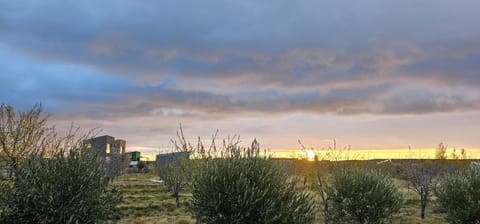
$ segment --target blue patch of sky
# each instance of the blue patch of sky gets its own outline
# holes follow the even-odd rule
[[[77,102],[92,101],[105,101],[116,100],[127,92],[135,87],[132,81],[125,77],[108,74],[89,67],[77,64],[55,63],[39,60],[19,54],[8,48],[7,46],[0,44],[0,79],[2,83],[2,88],[0,88],[0,102],[10,104],[22,108],[28,107],[37,102],[42,102],[48,109],[61,110]]]

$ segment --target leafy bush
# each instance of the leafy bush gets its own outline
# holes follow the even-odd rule
[[[465,223],[480,224],[480,166],[473,166],[465,172],[459,172],[455,174],[448,175],[441,179],[438,185],[434,188],[434,192],[443,208],[447,209],[447,220],[451,223]]]
[[[3,209],[0,218],[0,223],[98,223],[118,219],[116,205],[122,200],[119,192],[107,188],[108,180],[102,167],[101,160],[86,150],[71,150],[65,158],[63,153],[59,153],[50,158],[38,158],[32,157],[26,161],[20,170],[12,186],[3,189],[2,200]]]
[[[192,222],[190,220],[186,219],[180,219],[176,221],[176,224],[191,224]]]
[[[156,172],[164,182],[167,187],[167,189],[171,192],[173,197],[175,197],[176,207],[179,208],[180,204],[179,198],[180,196],[180,192],[184,190],[185,187],[189,185],[191,179],[192,165],[191,161],[188,153],[178,152],[177,153],[168,155],[163,158],[165,159],[158,159],[156,166]]]
[[[187,187],[191,185],[192,175],[194,171],[193,165],[194,163],[190,158],[190,157],[194,150],[193,146],[188,142],[184,136],[183,130],[180,124],[180,129],[177,133],[177,140],[171,140],[174,146],[174,153],[173,153],[158,157],[156,163],[155,167],[155,171],[164,182],[167,187],[167,189],[171,192],[173,197],[175,197],[176,207],[179,208],[180,206],[180,200],[179,202],[180,193]],[[202,146],[199,138],[198,146]]]
[[[272,223],[279,224],[312,223],[315,216],[314,200],[309,193],[298,189],[295,182],[291,181],[279,164],[271,159],[259,157],[247,152],[242,156],[237,153],[230,153],[231,157],[206,161],[193,182],[193,209],[199,222],[212,224],[221,223],[241,224],[246,223]]]
[[[403,202],[402,196],[391,180],[377,171],[366,170],[358,169],[344,168],[334,172],[330,184],[327,188],[327,193],[331,206],[331,210],[330,218],[334,221],[345,223],[385,223],[391,217],[399,211],[402,206]]]
[[[45,150],[51,142],[51,139],[54,133],[54,129],[47,127],[47,123],[48,115],[44,115],[41,104],[36,104],[29,110],[21,112],[15,113],[15,109],[11,105],[0,104],[0,159],[9,171],[9,177],[15,176],[24,161],[30,156],[41,156],[45,154]]]
[[[141,161],[138,161],[137,167],[139,170],[143,170],[144,169],[146,165],[145,166],[145,162]]]

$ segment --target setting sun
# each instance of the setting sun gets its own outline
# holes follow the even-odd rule
[[[315,152],[312,150],[306,150],[305,152],[306,156],[309,161],[313,161],[315,158]]]

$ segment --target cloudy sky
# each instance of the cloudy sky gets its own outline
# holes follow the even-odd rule
[[[453,1],[449,0],[403,1],[369,0],[358,1],[218,0],[162,0],[106,0],[102,1],[34,0],[16,1],[0,0],[0,101],[22,110],[40,101],[52,116],[51,123],[61,127],[73,121],[85,128],[99,127],[107,134],[126,139],[129,146],[146,148],[167,147],[181,122],[188,137],[202,136],[207,138],[218,129],[220,139],[238,133],[246,143],[256,136],[264,148],[299,148],[298,138],[309,146],[327,147],[334,138],[341,145],[350,145],[354,148],[382,148],[433,147],[443,140],[448,146],[480,148],[480,13],[480,0]]]

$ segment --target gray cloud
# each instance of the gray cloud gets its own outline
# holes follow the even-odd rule
[[[443,89],[426,87],[424,86],[413,86],[409,87],[402,87],[393,91],[383,99],[378,102],[375,108],[377,108],[379,113],[392,114],[424,114],[471,110],[476,110],[480,109],[480,95],[476,94],[469,94],[458,90],[452,91],[444,91]]]
[[[1,40],[11,46],[44,58],[91,65],[120,74],[139,77],[146,80],[161,80],[170,75],[202,79],[228,79],[241,75],[260,76],[260,81],[283,84],[293,82],[303,85],[313,83],[317,84],[334,80],[353,80],[390,75],[377,66],[389,66],[381,63],[395,63],[384,58],[388,53],[392,60],[415,60],[421,54],[432,54],[433,49],[439,46],[446,47],[445,54],[450,55],[455,51],[459,42],[471,42],[469,47],[476,46],[480,31],[476,23],[478,17],[475,9],[479,6],[477,1],[464,1],[460,3],[448,1],[416,3],[410,1],[388,2],[371,0],[355,3],[306,1],[302,4],[287,2],[210,1],[194,2],[163,1],[159,2],[104,1],[100,3],[65,1],[44,1],[40,3],[33,1],[28,4],[20,4],[13,2],[3,2],[0,23]],[[397,49],[375,49],[378,45],[391,46],[398,42],[411,44],[416,52],[408,52],[401,46]]]
[[[218,128],[224,133],[242,133],[247,140],[258,136],[266,147],[298,147],[296,139],[300,138],[313,145],[320,139],[338,139],[347,144],[363,147],[405,147],[409,145],[433,146],[442,140],[456,145],[479,146],[474,132],[478,127],[480,105],[480,29],[478,25],[480,2],[476,0],[454,1],[446,0],[406,1],[390,1],[378,0],[325,2],[313,0],[297,1],[205,0],[201,1],[153,0],[117,0],[93,1],[28,0],[24,1],[0,1],[0,101],[14,105],[20,110],[40,101],[53,116],[51,122],[59,127],[67,126],[72,120],[86,128],[101,127],[105,133],[128,139],[130,146],[159,147],[159,142],[168,143],[181,122],[189,135],[211,134]]]
[[[11,83],[1,92],[8,102],[28,102],[42,100],[57,106],[55,111],[80,111],[74,116],[99,117],[107,119],[136,116],[193,116],[260,113],[280,113],[303,112],[318,114],[419,114],[441,112],[479,110],[475,100],[479,97],[480,69],[478,62],[480,58],[478,18],[478,1],[393,2],[375,1],[322,3],[317,1],[306,1],[301,4],[287,1],[274,2],[236,1],[114,1],[91,2],[85,1],[31,1],[23,4],[10,1],[0,1],[0,42],[7,48],[1,56],[14,57],[0,71],[0,77],[4,83]],[[30,82],[32,87],[20,88]]]

